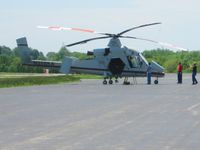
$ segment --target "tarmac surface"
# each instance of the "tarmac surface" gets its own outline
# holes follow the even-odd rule
[[[11,88],[0,89],[0,150],[94,150],[200,150],[200,85],[191,85],[191,74],[183,75],[183,85],[176,84],[176,74],[167,74],[164,79],[159,80],[159,85],[146,85],[146,78],[137,79],[137,85],[122,85],[121,83],[110,85],[102,85],[102,80],[84,80],[79,83],[73,83],[57,85],[39,86]]]

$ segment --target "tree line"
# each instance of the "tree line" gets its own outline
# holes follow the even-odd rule
[[[34,72],[39,72],[37,73],[43,72],[43,68],[33,67],[23,66],[22,64],[24,60],[28,61],[33,60],[44,60],[57,61],[61,61],[65,56],[76,57],[80,59],[84,59],[89,57],[85,53],[75,52],[71,52],[63,46],[58,52],[48,52],[46,56],[41,52],[36,49],[29,48],[26,57],[23,57],[20,52],[20,49],[18,48],[11,49],[11,48],[4,46],[0,46],[0,72],[29,72],[27,73]],[[144,56],[148,61],[152,61],[153,60],[157,62],[165,68],[165,72],[170,72],[168,73],[176,72],[177,65],[180,61],[182,63],[184,72],[190,72],[191,70],[191,65],[196,62],[197,66],[200,66],[200,51],[183,51],[173,52],[172,50],[164,49],[156,49],[152,50],[146,50],[142,53]],[[53,70],[53,72],[57,72],[58,70],[57,71]]]
[[[186,72],[191,72],[191,68],[194,63],[196,63],[198,67],[199,65],[200,67],[200,51],[179,51],[175,52],[167,49],[157,49],[155,50],[145,50],[143,53],[143,54],[148,61],[149,61],[153,60],[157,62],[165,68],[165,72],[172,73],[176,72],[177,66],[179,62],[181,62],[183,66],[183,71]]]
[[[28,48],[24,51],[21,49],[17,47],[13,49],[10,48],[6,46],[0,46],[0,72],[18,72],[37,73],[41,73],[43,72],[43,68],[37,67],[33,67],[21,65],[25,62],[29,62],[32,60],[42,60],[57,61],[61,61],[65,56],[76,57],[80,59],[88,58],[86,57],[88,56],[84,53],[76,52],[71,52],[67,49],[65,47],[59,48],[61,49],[57,52],[48,52],[46,56],[43,53],[36,49],[30,48]],[[58,72],[58,70],[54,69],[50,69],[51,72]]]

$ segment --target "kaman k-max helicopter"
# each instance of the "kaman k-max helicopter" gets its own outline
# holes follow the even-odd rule
[[[85,32],[99,34],[104,36],[97,37],[88,39],[67,45],[65,46],[68,47],[73,46],[78,44],[82,44],[86,43],[90,41],[102,39],[110,39],[110,40],[106,48],[96,49],[87,52],[87,55],[92,56],[90,59],[79,60],[78,58],[65,57],[62,62],[44,61],[33,60],[31,65],[35,66],[52,67],[60,67],[60,72],[65,74],[74,73],[85,73],[90,74],[101,75],[104,77],[103,84],[113,84],[113,78],[115,78],[115,82],[118,82],[118,78],[125,77],[124,84],[131,84],[128,81],[128,77],[145,77],[147,74],[147,70],[150,64],[151,66],[152,77],[156,78],[154,82],[156,84],[158,84],[158,77],[164,77],[164,68],[157,63],[153,61],[149,64],[140,52],[130,49],[125,46],[122,46],[121,41],[120,43],[120,38],[124,38],[141,40],[156,43],[161,45],[165,45],[167,44],[152,40],[141,38],[130,36],[124,36],[124,34],[130,31],[140,28],[161,24],[160,22],[155,22],[157,23],[146,24],[134,27],[121,32],[116,34],[106,33],[97,32],[92,30],[76,28],[69,28],[57,26],[38,26],[38,28],[41,28],[55,30],[71,30]]]

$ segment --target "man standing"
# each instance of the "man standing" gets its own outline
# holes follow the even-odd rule
[[[182,84],[182,65],[180,61],[177,67],[177,68],[178,82],[176,83],[181,84]]]
[[[194,85],[198,83],[197,79],[196,81],[197,68],[196,64],[193,64],[192,69],[192,81],[193,83],[192,84]]]

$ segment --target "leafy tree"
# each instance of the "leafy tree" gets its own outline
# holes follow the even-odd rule
[[[48,52],[46,56],[41,52],[36,49],[28,48],[29,47],[19,48],[14,48],[13,50],[8,47],[4,46],[0,46],[0,72],[43,72],[43,68],[33,67],[23,66],[22,63],[27,62],[25,63],[29,62],[34,59],[43,60],[57,61],[61,61],[65,56],[74,57],[76,57],[80,59],[84,59],[89,58],[85,53],[77,52],[70,52],[67,48],[63,47],[62,46],[58,52]],[[199,65],[200,67],[200,51],[182,51],[174,52],[170,50],[166,49],[155,49],[151,50],[146,50],[142,53],[148,61],[152,61],[153,60],[157,62],[161,65],[164,66],[166,72],[176,72],[176,68],[179,61],[183,64],[183,68],[185,72],[191,72],[191,64],[196,63],[198,67]],[[56,70],[51,70],[54,72],[58,72],[58,70],[54,69]]]
[[[47,56],[47,60],[54,61],[59,61],[60,59],[59,55],[57,53],[53,52],[48,52],[46,56]]]
[[[13,55],[13,51],[8,47],[4,46],[0,46],[0,55],[9,55],[7,56]]]
[[[35,49],[31,49],[30,56],[31,56],[31,60],[35,60],[38,59],[39,55],[39,51]]]
[[[70,56],[75,57],[81,59],[83,59],[90,58],[86,55],[88,54],[77,52],[72,52],[70,55]]]
[[[61,48],[58,53],[59,57],[60,61],[61,60],[66,56],[70,56],[70,54],[69,50],[65,47],[61,47]]]

